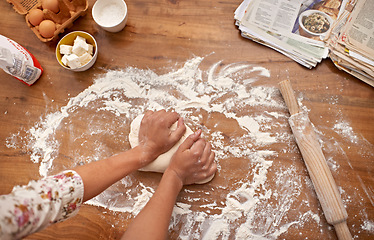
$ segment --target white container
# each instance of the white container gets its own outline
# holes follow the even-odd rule
[[[86,32],[80,31],[75,31],[66,35],[61,39],[57,45],[56,50],[56,56],[57,60],[62,67],[66,69],[71,71],[78,72],[85,71],[92,67],[96,61],[98,54],[98,48],[97,43],[93,36]],[[63,45],[68,45],[72,46],[77,36],[79,36],[85,38],[87,43],[93,45],[93,54],[92,58],[89,62],[82,66],[81,67],[72,69],[64,65],[62,61],[62,56],[60,52],[60,45],[65,44]]]
[[[92,15],[95,22],[101,27],[105,30],[111,32],[118,32],[122,30],[125,26],[127,22],[128,14],[126,2],[122,0],[97,0],[94,5],[92,9]]]

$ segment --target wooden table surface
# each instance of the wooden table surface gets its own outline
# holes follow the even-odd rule
[[[110,70],[132,67],[151,70],[160,75],[181,67],[186,61],[195,57],[204,57],[205,70],[219,61],[222,68],[234,63],[242,63],[270,70],[270,77],[259,81],[257,86],[262,86],[277,88],[280,81],[290,79],[296,94],[315,126],[333,174],[348,212],[348,226],[355,239],[374,239],[374,233],[374,88],[337,69],[328,58],[311,71],[275,51],[243,38],[234,23],[234,11],[241,2],[230,0],[225,1],[211,0],[207,1],[151,0],[126,1],[129,13],[128,23],[124,30],[118,33],[107,33],[93,22],[91,11],[94,0],[89,0],[89,7],[86,15],[76,20],[73,26],[59,36],[75,30],[86,31],[95,37],[99,46],[99,56],[94,66],[86,72],[76,73],[66,70],[59,66],[55,58],[56,42],[42,43],[27,26],[23,16],[15,12],[10,4],[3,0],[0,4],[0,34],[7,36],[27,48],[39,61],[44,69],[43,75],[32,87],[27,86],[0,70],[0,194],[9,193],[14,185],[27,184],[30,179],[39,179],[39,164],[31,162],[30,155],[34,152],[23,147],[29,139],[19,140],[15,147],[9,147],[9,139],[16,134],[35,127],[48,114],[58,111],[68,103],[70,98],[76,96],[94,83],[94,79],[100,74]],[[257,232],[261,237],[285,239],[337,239],[334,230],[327,224],[311,184],[304,164],[293,139],[285,143],[274,144],[271,148],[276,153],[272,159],[272,166],[268,169],[266,187],[273,195],[272,201],[290,201],[280,218],[274,211],[279,211],[278,207],[257,207],[262,212],[268,211],[268,216],[278,216],[271,226],[272,232]],[[102,207],[83,205],[76,217],[54,225],[38,233],[31,235],[26,239],[119,239],[133,218],[132,214],[112,211]],[[205,211],[207,215],[219,215],[232,191],[248,177],[248,173],[253,171],[255,164],[243,165],[244,160],[229,156],[218,160],[220,170],[212,182],[202,186],[190,186],[181,192],[179,200],[198,205],[204,197],[201,193],[210,192],[210,203],[216,201],[221,208],[211,211]],[[230,118],[217,113],[201,113],[200,124],[208,127],[214,125],[227,137],[227,142],[237,134]],[[291,190],[288,196],[284,191],[282,200],[274,197],[280,186],[274,183],[278,172],[293,169],[295,174],[286,181],[299,182],[302,186]],[[183,219],[170,229],[172,239],[178,239],[178,234],[202,239],[203,233],[210,226],[202,224],[193,231],[181,230],[186,223]],[[134,173],[132,177],[155,188],[161,174]],[[103,150],[103,155],[130,148],[128,144],[120,144],[110,137],[99,140],[106,142],[109,150]],[[228,236],[218,235],[217,239],[235,239],[235,229],[248,224],[242,219],[231,223]],[[268,219],[252,220],[248,226],[254,234]],[[287,118],[282,118],[283,125],[268,131],[282,131],[291,136],[291,131],[287,123]],[[344,123],[349,135],[344,135],[344,130],[332,131],[335,123]],[[74,156],[60,154],[62,159],[74,162]],[[279,113],[288,116],[287,108],[280,108]],[[259,107],[250,109],[259,114],[263,109]],[[274,98],[281,102],[281,96],[278,91]],[[81,125],[85,125],[85,119],[80,117]],[[273,230],[286,229],[282,234]],[[320,220],[312,219],[308,216],[318,216]],[[51,173],[60,169],[57,165]],[[189,197],[197,200],[188,202]],[[246,113],[245,106],[240,112]],[[126,127],[123,134],[130,130]],[[233,178],[230,172],[236,172]],[[354,136],[354,141],[348,138]]]

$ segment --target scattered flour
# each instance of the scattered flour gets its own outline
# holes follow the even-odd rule
[[[173,109],[181,114],[192,129],[202,128],[205,135],[211,143],[216,155],[218,170],[217,178],[223,179],[220,184],[214,185],[214,181],[208,185],[210,189],[200,190],[186,187],[182,192],[174,208],[170,229],[176,231],[180,239],[277,239],[291,227],[301,227],[305,224],[320,224],[320,216],[310,210],[308,201],[299,201],[305,190],[310,188],[298,170],[293,166],[285,168],[277,160],[279,149],[283,149],[284,153],[298,151],[289,132],[287,109],[277,88],[266,86],[266,79],[270,77],[270,72],[266,68],[244,64],[230,64],[222,67],[222,61],[215,63],[206,71],[200,70],[200,65],[204,58],[196,57],[187,62],[179,69],[160,75],[151,70],[145,70],[129,67],[123,70],[112,70],[96,78],[93,84],[76,96],[69,99],[68,103],[58,111],[48,114],[30,129],[15,134],[7,140],[7,147],[20,148],[31,152],[30,158],[34,163],[38,163],[40,176],[46,176],[52,172],[102,159],[129,148],[128,139],[129,125],[134,118],[148,109]],[[114,211],[128,213],[133,216],[137,215],[154,193],[157,184],[141,178],[133,174],[126,177],[87,203]],[[229,167],[233,160],[240,162],[241,169],[233,169]],[[341,131],[350,127],[337,124],[334,128]],[[222,126],[219,119],[225,119],[231,126]],[[365,223],[363,228],[372,229],[372,223]],[[289,219],[290,211],[296,217]],[[247,176],[241,179],[237,178],[240,171],[240,176]],[[337,165],[331,158],[330,163]]]
[[[353,129],[349,124],[348,122],[344,121],[337,121],[333,128],[336,132],[342,135],[352,143],[357,143],[358,141],[358,136],[354,133]]]
[[[372,221],[366,220],[362,225],[362,229],[369,232],[374,234],[374,222]]]

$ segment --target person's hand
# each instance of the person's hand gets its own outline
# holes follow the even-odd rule
[[[202,181],[211,176],[216,172],[217,166],[214,160],[215,156],[214,152],[212,151],[211,144],[204,139],[200,138],[201,130],[199,130],[188,137],[180,146],[177,151],[173,156],[170,163],[169,168],[165,171],[170,171],[176,174],[178,178],[183,185],[187,185]]]
[[[175,112],[167,112],[164,110],[154,112],[152,111],[147,111],[144,116],[141,123],[139,131],[139,144],[145,157],[142,158],[142,165],[144,166],[156,159],[160,155],[166,152],[174,146],[179,140],[183,135],[186,129],[182,118]],[[169,128],[178,120],[177,129],[173,131]]]

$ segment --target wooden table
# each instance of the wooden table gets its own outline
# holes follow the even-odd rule
[[[241,1],[181,1],[175,0],[155,1],[151,0],[127,1],[129,16],[126,28],[118,33],[107,33],[93,22],[91,11],[94,1],[90,0],[87,14],[74,22],[74,26],[61,35],[74,30],[86,31],[95,37],[100,48],[98,58],[93,68],[81,73],[74,73],[59,66],[55,58],[55,49],[57,42],[42,43],[27,26],[23,16],[16,13],[6,1],[0,1],[0,34],[7,36],[25,47],[39,60],[45,71],[42,76],[33,86],[29,87],[0,71],[0,183],[0,194],[9,193],[14,185],[27,184],[28,180],[40,178],[39,165],[30,160],[31,151],[21,147],[21,140],[15,148],[7,147],[11,136],[31,128],[48,114],[58,111],[67,104],[70,98],[76,96],[92,84],[97,76],[109,69],[119,69],[131,66],[141,69],[150,69],[159,74],[165,73],[172,67],[181,67],[187,60],[197,56],[205,57],[204,64],[208,67],[222,60],[221,67],[234,63],[245,63],[266,68],[271,72],[271,77],[261,81],[262,85],[277,88],[280,81],[290,79],[296,92],[304,107],[309,110],[310,117],[321,137],[321,142],[336,182],[342,191],[342,197],[348,212],[348,226],[356,239],[373,239],[374,235],[374,147],[374,89],[361,81],[336,69],[329,59],[325,60],[314,69],[309,70],[271,49],[242,38],[234,22],[234,12]],[[287,143],[277,144],[271,148],[277,153],[267,174],[268,188],[275,192],[279,186],[274,183],[279,171],[293,168],[296,174],[287,181],[299,181],[302,185],[295,196],[290,190],[290,195],[281,201],[293,200],[289,207],[272,226],[279,229],[289,223],[298,222],[292,226],[288,226],[283,234],[275,234],[281,239],[337,239],[334,230],[326,223],[300,154],[292,137]],[[110,211],[104,208],[84,204],[77,216],[62,223],[56,224],[38,233],[31,235],[26,239],[119,239],[133,218],[132,214]],[[253,170],[234,157],[229,157],[225,160],[217,159],[221,169],[215,179],[207,185],[187,187],[181,194],[179,200],[201,197],[201,191],[211,192],[211,199],[215,199],[221,207],[225,207],[228,194]],[[207,113],[200,122],[201,126],[215,125],[225,134],[227,143],[237,132],[231,126],[233,120],[218,113]],[[348,124],[348,129],[356,138],[356,142],[343,138],[330,128],[340,121]],[[144,183],[156,187],[161,174],[133,173],[133,178],[144,179]],[[106,154],[130,148],[128,144],[118,145],[114,139],[100,139],[108,142],[109,149]],[[171,238],[176,240],[184,221],[171,229]],[[284,117],[283,125],[280,129],[290,136],[291,131]],[[251,222],[252,230],[265,224],[262,220]],[[305,219],[300,221],[300,216],[308,217],[317,215],[321,220]],[[72,161],[73,156],[59,156],[67,161]],[[233,226],[229,239],[234,239],[235,231]],[[235,172],[235,178],[226,177],[231,172]],[[208,215],[220,214],[216,211],[208,211]],[[244,225],[244,221],[231,224],[238,226]],[[313,215],[300,215],[310,210]],[[274,98],[281,100],[280,92]],[[280,113],[288,114],[284,107]],[[273,209],[264,207],[263,212]],[[197,199],[194,204],[202,204]],[[81,125],[86,124],[83,117]],[[52,173],[60,168],[56,166]],[[262,234],[271,239],[271,235]],[[25,138],[23,144],[28,144]]]

